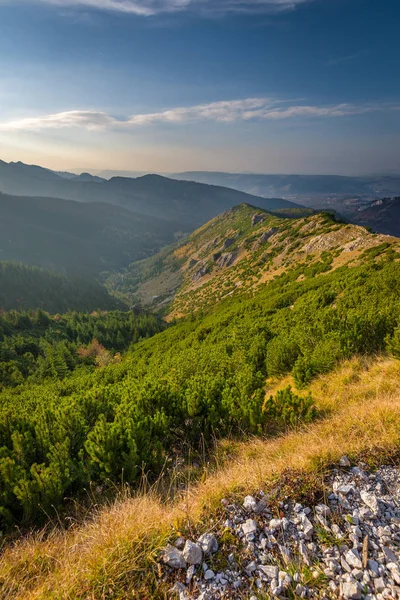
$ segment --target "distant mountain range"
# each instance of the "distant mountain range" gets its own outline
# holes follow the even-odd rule
[[[400,176],[382,176],[360,177],[324,175],[289,175],[237,174],[233,173],[196,171],[179,173],[170,176],[179,180],[194,181],[209,184],[229,187],[258,196],[281,196],[286,197],[296,195],[333,194],[380,195],[400,195]]]
[[[0,191],[9,194],[58,198],[83,202],[100,202],[121,206],[140,214],[177,222],[184,230],[191,231],[211,218],[237,204],[247,202],[268,210],[296,207],[295,203],[277,198],[257,198],[246,193],[228,188],[166,178],[158,175],[148,175],[134,179],[118,177],[106,180],[87,174],[76,176],[68,173],[58,174],[47,169],[22,163],[6,163],[0,160]]]

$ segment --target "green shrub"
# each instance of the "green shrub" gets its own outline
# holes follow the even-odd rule
[[[278,391],[275,396],[271,395],[264,405],[264,415],[269,428],[274,431],[290,427],[294,427],[304,423],[309,423],[316,418],[317,410],[310,392],[306,397],[300,397],[293,392],[290,385],[286,389]]]

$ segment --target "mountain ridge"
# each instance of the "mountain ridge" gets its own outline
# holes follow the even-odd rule
[[[134,301],[157,310],[163,310],[169,320],[212,306],[233,295],[255,292],[259,287],[291,270],[309,272],[322,273],[345,265],[356,264],[364,252],[382,245],[400,252],[400,242],[397,238],[371,233],[361,226],[339,222],[331,215],[325,213],[293,219],[286,219],[248,204],[242,204],[231,209],[209,221],[177,245],[162,251],[151,258],[132,265],[120,274],[113,274],[107,284],[123,294],[127,293],[130,301]]]
[[[89,203],[100,202],[123,206],[125,208],[149,216],[178,221],[187,229],[193,229],[225,210],[239,203],[248,201],[267,209],[282,208],[296,208],[297,205],[287,200],[258,198],[230,188],[181,181],[156,175],[151,175],[135,178],[116,177],[109,180],[99,180],[91,176],[69,178],[63,177],[45,168],[19,163],[7,163],[0,161],[0,191],[15,195],[50,197]]]

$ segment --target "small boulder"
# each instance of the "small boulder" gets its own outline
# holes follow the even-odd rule
[[[174,544],[175,548],[176,548],[179,550],[183,550],[184,547],[186,542],[185,538],[181,536],[182,537],[178,537]]]
[[[246,535],[252,534],[257,531],[257,526],[258,528],[256,521],[255,521],[251,519],[247,519],[242,525],[242,530],[245,536]]]
[[[278,579],[279,571],[278,567],[273,565],[260,565],[259,570],[263,572],[266,577],[271,580]]]
[[[196,565],[201,564],[203,556],[203,552],[201,547],[197,544],[189,540],[187,540],[184,548],[182,553],[184,558],[188,564],[192,565]]]
[[[243,506],[246,511],[251,512],[256,510],[258,502],[257,501],[253,496],[246,496],[244,500]]]
[[[362,569],[363,565],[362,566],[362,561],[359,553],[357,549],[353,548],[348,551],[345,555],[346,562],[352,567],[356,569]]]
[[[359,600],[361,597],[361,589],[358,583],[354,581],[348,581],[350,582],[345,582],[343,583],[342,592],[343,597],[347,600]]]
[[[275,518],[270,521],[268,526],[271,531],[274,531],[281,528],[282,524],[282,523],[281,519],[275,519]]]
[[[212,570],[208,569],[205,573],[204,576],[207,581],[209,581],[215,578],[215,574]]]
[[[219,546],[216,537],[210,533],[206,533],[198,538],[198,543],[205,555],[206,554],[212,554],[218,551]]]
[[[164,549],[162,558],[165,564],[166,564],[172,568],[177,569],[181,569],[186,568],[186,561],[181,551],[174,547],[169,545]]]
[[[366,491],[361,491],[360,495],[362,500],[364,503],[373,513],[377,514],[379,511],[379,506],[378,501],[375,495]]]

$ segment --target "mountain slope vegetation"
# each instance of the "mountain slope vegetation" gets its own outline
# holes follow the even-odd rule
[[[292,270],[301,278],[308,273],[317,274],[335,269],[346,264],[359,264],[365,251],[386,244],[394,251],[400,250],[399,240],[371,233],[361,227],[338,222],[329,214],[312,215],[298,219],[287,219],[245,204],[234,208],[217,217],[190,235],[187,240],[144,261],[135,263],[120,274],[111,275],[108,283],[111,289],[116,289],[132,301],[164,310],[169,319],[187,315],[196,310],[206,309],[231,296],[245,293],[254,294],[268,282]]]
[[[320,267],[307,269],[300,263],[258,289],[255,294],[239,293],[208,309],[207,313],[182,320],[146,341],[138,342],[126,355],[115,360],[112,352],[93,366],[93,358],[99,355],[95,329],[80,350],[74,346],[57,345],[46,335],[39,345],[48,353],[36,355],[25,344],[24,337],[32,326],[23,314],[4,318],[16,322],[19,342],[16,363],[2,373],[0,400],[0,497],[3,525],[37,522],[54,507],[65,506],[64,497],[79,497],[89,485],[111,486],[123,480],[133,486],[139,483],[143,467],[151,481],[181,458],[203,452],[217,436],[274,435],[290,423],[299,423],[314,416],[312,400],[287,390],[283,396],[267,402],[266,381],[291,374],[300,391],[317,376],[333,370],[338,362],[356,355],[371,355],[387,351],[396,356],[400,355],[400,268],[397,251],[389,244],[368,247],[360,264],[346,264],[328,272]],[[80,330],[79,321],[71,324],[71,335]],[[118,341],[118,318],[116,314],[114,329]],[[10,335],[5,332],[5,349]],[[85,357],[92,361],[85,365]]]

